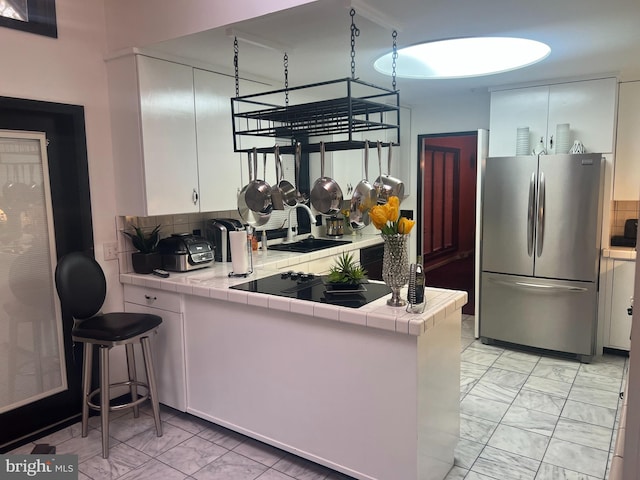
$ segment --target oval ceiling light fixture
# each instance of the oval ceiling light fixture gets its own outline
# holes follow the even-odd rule
[[[525,67],[541,61],[548,56],[551,50],[549,46],[543,43],[529,39],[509,37],[467,37],[429,42],[398,49],[396,72],[397,77],[416,79],[448,79],[481,76],[505,72]],[[392,51],[374,61],[374,67],[377,71],[386,75],[392,75]]]

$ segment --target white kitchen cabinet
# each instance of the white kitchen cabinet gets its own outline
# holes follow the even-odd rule
[[[331,152],[331,176],[340,186],[345,200],[350,200],[356,186],[364,177],[364,150],[347,150]],[[369,180],[372,184],[376,177],[371,175],[377,175],[377,159],[374,163],[372,160],[376,159],[375,154],[375,143],[370,150],[369,175]],[[375,168],[371,168],[376,164]]]
[[[131,285],[124,285],[125,312],[156,314],[163,318],[157,334],[151,337],[152,353],[160,403],[182,411],[186,411],[186,379],[184,341],[184,323],[182,311],[182,298],[179,294]],[[139,378],[144,378],[144,365],[139,361],[136,365]],[[136,358],[141,358],[136,351]]]
[[[609,153],[613,151],[617,82],[614,77],[594,80],[570,82],[541,86],[495,91],[491,95],[489,156],[513,156],[516,152],[516,136],[518,127],[530,127],[530,151],[538,144],[541,138],[549,155],[555,152],[555,137],[557,124],[570,123],[571,141],[580,140],[588,153]]]
[[[235,78],[226,75],[194,68],[195,111],[197,138],[197,147],[200,199],[200,211],[233,210],[237,208],[237,194],[248,181],[247,154],[234,153],[231,107],[231,98],[235,96]],[[267,86],[244,80],[240,80],[240,95],[248,95],[256,93],[267,88]],[[256,138],[254,144],[242,148],[271,146],[276,144],[274,139]],[[267,165],[269,181],[275,181],[275,167],[272,154]],[[259,163],[259,178],[263,179],[263,158],[260,154]]]
[[[640,81],[619,83],[618,123],[617,130],[615,163],[614,172],[614,190],[613,194],[614,200],[623,200],[638,201],[640,197],[640,139],[638,134],[640,130]]]
[[[242,188],[241,157],[239,153],[234,153],[231,116],[230,98],[235,95],[234,78],[199,69],[194,69],[195,106],[196,116],[197,145],[199,168],[200,201],[202,211],[231,210],[237,208],[237,192]]]
[[[613,265],[610,273],[612,276],[612,291],[609,315],[608,336],[608,340],[604,346],[625,350],[630,350],[630,337],[632,317],[628,314],[627,310],[631,303],[631,298],[633,296],[635,273],[635,262],[623,260],[612,260]]]
[[[143,216],[195,212],[199,211],[198,170],[194,100],[193,73],[189,66],[136,54],[121,56],[107,61],[109,88],[117,210],[117,214]]]

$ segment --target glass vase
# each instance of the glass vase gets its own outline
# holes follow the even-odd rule
[[[381,234],[384,241],[382,276],[384,283],[392,289],[392,297],[387,301],[387,305],[398,307],[406,305],[406,301],[400,298],[400,290],[408,281],[409,274],[408,245],[409,235],[403,234],[395,234],[389,235]]]

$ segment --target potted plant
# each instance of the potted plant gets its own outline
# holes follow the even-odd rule
[[[332,266],[331,266],[327,281],[332,287],[338,289],[343,288],[347,289],[352,288],[357,288],[360,283],[366,279],[366,271],[354,258],[352,254],[348,252],[344,252],[336,259],[336,263]]]
[[[133,246],[139,251],[132,254],[132,264],[133,268],[136,273],[147,274],[151,273],[154,269],[158,269],[162,267],[161,257],[157,249],[158,243],[160,239],[160,230],[161,226],[157,225],[153,230],[147,233],[137,226],[131,225],[133,232],[127,231],[121,232],[131,239]]]

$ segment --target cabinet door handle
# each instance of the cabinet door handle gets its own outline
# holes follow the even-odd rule
[[[146,300],[149,300],[153,301],[157,300],[157,297],[156,296],[152,296],[145,294],[144,296]]]
[[[194,187],[192,194],[192,201],[194,205],[196,205],[198,201],[198,194],[195,188]]]

